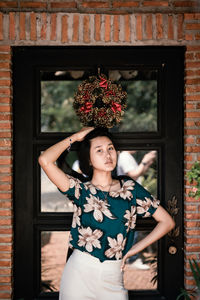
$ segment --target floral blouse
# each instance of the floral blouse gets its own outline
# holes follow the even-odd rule
[[[137,182],[126,176],[119,176],[121,187],[118,191],[103,192],[89,182],[83,183],[79,180],[69,176],[70,180],[70,188],[65,192],[59,191],[73,201],[74,208],[73,218],[70,235],[69,246],[91,254],[96,257],[102,262],[105,260],[117,260],[122,258],[129,250],[132,246],[133,242],[137,216],[146,217],[150,217],[156,210],[159,205],[159,200],[155,199],[152,195],[139,184]],[[105,195],[107,195],[107,201],[105,202]]]

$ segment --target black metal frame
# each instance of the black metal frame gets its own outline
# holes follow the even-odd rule
[[[43,213],[39,212],[40,204],[40,185],[39,168],[37,161],[40,151],[66,137],[66,133],[40,133],[40,70],[87,69],[96,70],[100,65],[102,70],[114,69],[149,68],[158,70],[158,132],[124,133],[114,133],[118,150],[127,149],[157,149],[159,154],[158,165],[159,174],[158,187],[158,193],[163,206],[167,206],[167,201],[175,195],[178,200],[179,212],[176,220],[181,232],[175,242],[178,250],[176,255],[170,255],[167,250],[171,242],[168,235],[159,242],[159,260],[158,269],[159,281],[157,291],[130,291],[128,299],[161,299],[172,300],[178,295],[180,287],[183,286],[183,221],[182,217],[183,207],[183,101],[184,47],[153,46],[137,47],[113,46],[109,47],[99,46],[71,46],[67,47],[13,47],[13,85],[14,99],[13,103],[14,123],[14,228],[15,232],[14,249],[14,299],[57,299],[57,293],[39,294],[40,280],[40,231],[45,230],[70,230],[72,213]],[[154,227],[153,219],[138,221],[137,226],[138,230],[147,230]],[[72,150],[76,150],[76,143],[72,145]]]

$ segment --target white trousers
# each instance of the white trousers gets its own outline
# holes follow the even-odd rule
[[[103,262],[91,255],[80,251],[75,249],[66,264],[63,273],[61,281],[60,289],[59,300],[128,300],[128,294],[127,290],[123,287],[123,274],[120,269],[121,264],[121,260],[107,260]]]

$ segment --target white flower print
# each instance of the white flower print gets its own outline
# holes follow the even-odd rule
[[[136,212],[136,208],[135,206],[131,206],[131,211],[129,210],[124,211],[127,213],[124,215],[124,219],[125,218],[128,220],[125,225],[126,227],[127,225],[127,231],[128,233],[129,229],[134,229],[136,225],[136,216],[137,218]]]
[[[70,249],[71,248],[72,250],[73,246],[71,243],[71,242],[73,239],[71,233],[70,231],[68,243]]]
[[[80,227],[80,217],[82,212],[80,207],[77,207],[74,203],[73,210],[74,211],[73,216],[72,227],[75,228],[76,226],[77,223]]]
[[[124,249],[126,241],[126,237],[125,240],[123,236],[120,232],[117,236],[117,239],[109,237],[107,237],[109,243],[110,249],[106,250],[105,253],[105,255],[109,258],[113,258],[111,257],[115,256],[117,260],[122,258],[122,252]]]
[[[133,195],[131,191],[134,190],[135,182],[131,180],[128,180],[124,182],[122,188],[117,191],[112,191],[108,194],[110,194],[110,196],[115,197],[122,197],[120,198],[131,200],[133,197]]]
[[[84,212],[89,212],[94,211],[93,214],[94,217],[96,221],[101,222],[103,221],[103,214],[109,218],[111,219],[115,219],[112,214],[108,208],[110,205],[102,200],[99,199],[99,198],[92,195],[91,194],[89,199],[89,197],[86,197],[86,199],[88,203],[86,204],[84,204]]]
[[[95,195],[96,193],[97,195],[97,191],[94,185],[93,186],[90,182],[86,182],[85,185],[86,189],[90,189],[88,190],[92,193],[91,194]]]
[[[78,242],[78,246],[83,247],[81,246],[85,247],[88,252],[92,252],[93,251],[93,247],[98,248],[99,248],[100,250],[101,246],[99,239],[103,234],[104,233],[100,230],[96,229],[93,231],[92,230],[90,227],[84,228],[83,227],[78,229],[79,233],[80,233]]]
[[[136,200],[136,201],[139,206],[137,208],[137,213],[141,215],[145,213],[144,217],[149,217],[151,215],[148,211],[150,207],[152,204],[152,200],[149,198],[145,197],[145,200],[137,199]]]
[[[151,204],[154,208],[158,208],[158,207],[160,204],[160,200],[156,199],[155,197],[151,195],[151,196],[153,199],[152,201],[151,199]],[[146,198],[145,197],[145,199],[146,199]]]
[[[71,188],[75,187],[75,196],[78,200],[80,196],[80,189],[82,189],[80,185],[81,181],[77,179],[72,178],[74,177],[69,177],[69,188]]]

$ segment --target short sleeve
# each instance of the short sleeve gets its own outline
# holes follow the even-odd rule
[[[73,201],[71,202],[75,202],[79,201],[81,194],[82,187],[81,185],[81,181],[73,177],[69,176],[68,175],[69,181],[69,188],[68,190],[64,192],[62,191],[58,188],[59,191],[63,194],[67,196],[69,200]]]
[[[136,182],[135,186],[136,192],[136,199],[137,211],[137,215],[143,217],[143,218],[152,216],[154,214],[160,203],[160,201],[155,198],[142,186]]]

